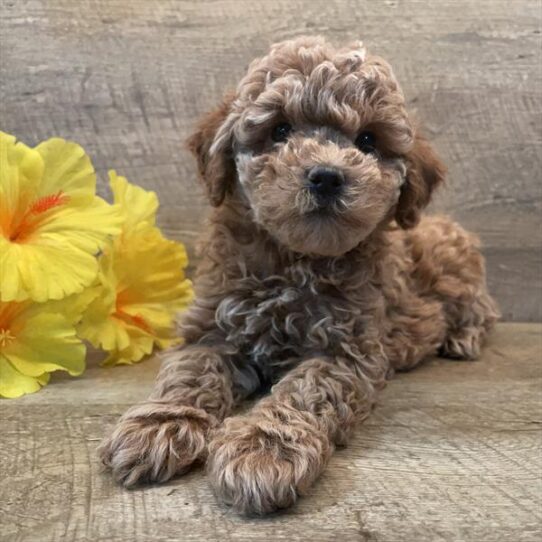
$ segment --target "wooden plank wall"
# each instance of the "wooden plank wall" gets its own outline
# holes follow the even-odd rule
[[[114,168],[134,182],[157,191],[162,201],[159,221],[169,236],[186,241],[192,255],[194,242],[201,228],[206,206],[196,181],[194,162],[182,145],[196,118],[215,103],[225,89],[234,86],[250,59],[263,53],[270,43],[302,34],[322,34],[339,43],[362,38],[370,49],[391,60],[413,110],[420,116],[450,169],[449,187],[441,193],[434,208],[450,213],[482,236],[488,261],[490,287],[501,303],[505,320],[542,320],[541,117],[542,104],[541,5],[539,0],[455,0],[423,1],[236,0],[1,0],[0,33],[0,127],[32,145],[54,135],[77,140],[90,154],[102,179],[100,192],[107,193],[103,179],[108,168]]]

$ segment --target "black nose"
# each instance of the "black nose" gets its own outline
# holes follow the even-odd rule
[[[336,198],[341,192],[344,181],[344,176],[341,171],[331,167],[317,166],[311,169],[308,174],[308,178],[310,183],[310,190],[323,202],[328,202]]]

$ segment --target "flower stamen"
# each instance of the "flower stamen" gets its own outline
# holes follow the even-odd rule
[[[69,196],[65,195],[61,190],[57,194],[47,195],[40,198],[33,203],[29,210],[29,213],[36,214],[40,214],[45,212],[55,207],[57,207],[66,203],[69,201]]]
[[[39,224],[39,216],[56,207],[66,204],[69,200],[69,196],[60,191],[55,194],[44,196],[38,199],[30,206],[20,222],[9,237],[10,241],[15,242],[20,242],[29,236],[36,228]]]
[[[0,348],[5,348],[8,344],[14,340],[15,340],[15,336],[11,333],[10,329],[6,329],[0,328]]]

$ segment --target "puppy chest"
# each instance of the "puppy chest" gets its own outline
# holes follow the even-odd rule
[[[239,352],[259,360],[263,358],[273,358],[277,361],[282,358],[309,352],[326,351],[345,340],[353,333],[357,320],[356,314],[346,301],[314,287],[293,285],[283,280],[272,280],[260,281],[250,280],[248,284],[225,297],[219,305],[216,312],[216,321],[218,326],[226,335],[227,342],[236,346]]]

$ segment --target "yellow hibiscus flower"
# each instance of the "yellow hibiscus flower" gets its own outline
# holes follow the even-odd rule
[[[105,249],[99,260],[98,284],[95,289],[97,295],[86,312],[78,328],[79,335],[95,346],[105,350],[110,354],[103,364],[109,365],[134,363],[152,352],[154,346],[165,348],[177,341],[174,328],[176,314],[187,306],[192,297],[191,282],[185,278],[183,269],[187,266],[187,257],[183,245],[165,239],[154,225],[158,201],[155,194],[129,184],[125,178],[118,176],[112,171],[109,176],[115,203],[119,205],[124,220],[121,234]]]
[[[81,374],[85,367],[85,346],[76,335],[75,324],[81,317],[82,312],[95,293],[89,291],[80,296],[72,296],[64,300],[44,303],[35,303],[29,300],[21,302],[0,302],[0,396],[12,398],[37,391],[49,381],[50,373],[57,370],[64,370],[73,376]]]
[[[10,135],[0,132],[0,302],[32,300],[40,302],[52,299],[59,299],[82,290],[95,279],[98,269],[96,255],[110,236],[119,233],[121,218],[116,209],[95,195],[96,176],[90,160],[79,145],[56,138],[50,139],[31,149]]]

